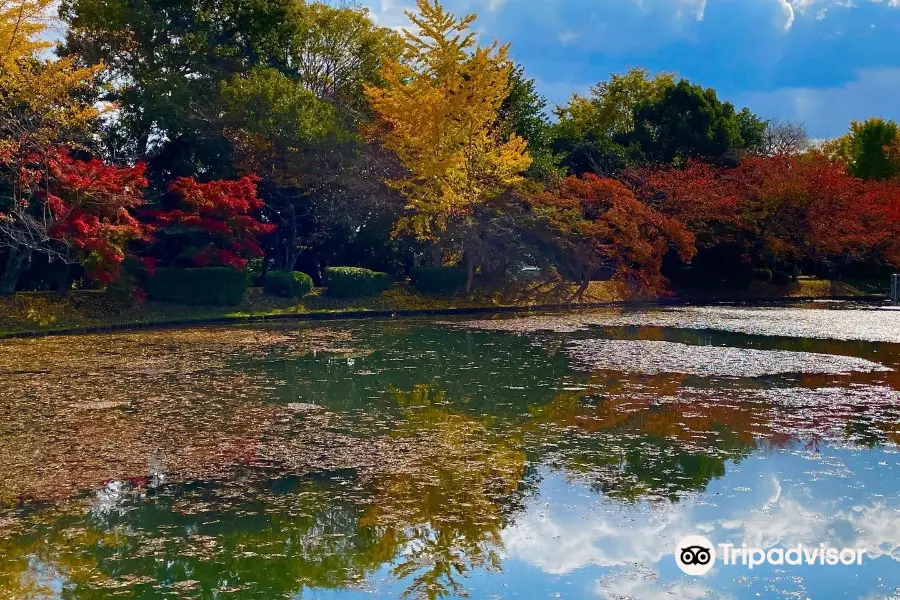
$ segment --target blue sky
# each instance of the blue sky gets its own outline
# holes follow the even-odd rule
[[[585,93],[592,84],[636,65],[655,71],[669,70],[698,83],[718,90],[720,97],[740,106],[748,106],[764,118],[778,117],[803,121],[814,138],[834,137],[846,131],[850,120],[879,116],[900,120],[900,0],[443,0],[446,7],[458,14],[477,12],[480,16],[477,26],[481,40],[512,42],[512,56],[523,65],[552,105],[564,102],[575,92]],[[407,22],[403,12],[414,0],[363,0],[380,24],[397,27]]]

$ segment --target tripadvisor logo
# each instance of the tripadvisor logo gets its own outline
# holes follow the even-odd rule
[[[715,546],[706,538],[702,536],[692,535],[684,538],[677,544],[675,551],[676,562],[681,570],[687,574],[698,576],[706,574],[713,568],[716,556]]]
[[[750,569],[765,564],[781,566],[818,565],[834,566],[839,565],[861,565],[865,549],[844,548],[840,549],[828,547],[821,543],[818,547],[799,545],[788,548],[772,548],[767,550],[760,548],[749,547],[745,544],[738,547],[733,544],[718,544],[718,551],[725,566],[739,565]],[[675,559],[678,566],[685,574],[697,576],[704,575],[713,568],[717,555],[717,547],[704,536],[691,535],[680,540],[674,550]]]

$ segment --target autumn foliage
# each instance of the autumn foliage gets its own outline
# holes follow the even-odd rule
[[[246,267],[249,259],[264,255],[258,238],[273,232],[277,226],[261,222],[255,215],[265,205],[258,195],[257,178],[250,176],[235,180],[218,180],[205,183],[198,182],[195,178],[177,178],[169,187],[169,192],[176,203],[176,207],[168,210],[143,211],[143,216],[158,231],[157,236],[175,238],[182,256],[188,258],[196,267],[223,266],[241,269]]]
[[[145,167],[142,163],[129,167],[117,167],[96,159],[82,160],[73,157],[68,149],[56,147],[45,154],[34,152],[25,157],[9,156],[0,157],[0,166],[15,170],[16,196],[6,212],[0,213],[0,228],[8,238],[24,245],[30,242],[40,250],[64,260],[74,260],[84,265],[86,277],[107,284],[116,278],[129,242],[146,236],[149,230],[134,218],[132,211],[144,203],[143,190],[146,186]]]
[[[283,272],[307,271],[319,285],[336,266],[365,267],[399,280],[425,271],[454,275],[448,289],[500,283],[518,282],[537,265],[544,281],[577,283],[579,298],[591,281],[615,278],[643,291],[662,292],[672,284],[746,285],[754,279],[786,281],[800,273],[885,281],[888,270],[900,264],[900,124],[879,118],[852,124],[846,135],[811,149],[810,136],[801,123],[766,121],[717,97],[716,91],[670,74],[637,68],[596,84],[588,97],[575,96],[549,120],[546,102],[505,43],[480,38],[474,14],[455,16],[436,0],[417,0],[403,31],[379,26],[364,8],[305,2],[224,3],[211,13],[185,1],[134,3],[105,0],[12,0],[0,3],[0,296],[22,289],[68,289],[114,282],[123,270],[122,287],[146,284],[157,267],[250,269],[257,284],[273,266]],[[55,46],[46,28],[58,13],[64,37]],[[159,54],[159,40],[188,40]]]
[[[57,222],[49,229],[50,236],[68,243],[76,249],[88,277],[108,284],[117,278],[119,266],[125,258],[126,246],[130,241],[148,236],[150,229],[136,220],[131,211],[145,202],[142,193],[147,184],[144,163],[139,163],[132,167],[117,167],[95,159],[84,161],[73,159],[67,151],[59,151],[47,161],[47,168],[51,184],[46,192],[45,203]]]
[[[664,256],[672,249],[683,260],[688,261],[694,254],[693,235],[680,223],[636,199],[633,193],[619,181],[588,175],[581,179],[569,176],[558,187],[529,197],[527,201],[535,218],[532,228],[542,241],[542,246],[553,258],[553,264],[561,274],[580,284],[579,298],[593,278],[611,276],[628,282],[644,290],[663,290],[666,284],[661,269]]]
[[[647,168],[630,172],[628,179],[644,201],[687,226],[696,234],[700,247],[712,248],[727,243],[739,245],[747,261],[761,265],[795,264],[804,261],[840,264],[876,259],[896,263],[898,256],[897,242],[900,189],[896,181],[866,181],[850,175],[843,165],[818,152],[810,152],[800,155],[750,156],[733,169],[719,169],[704,163],[692,162],[684,168]]]
[[[386,147],[395,153],[407,172],[407,177],[387,181],[407,200],[407,212],[398,221],[395,231],[412,234],[420,239],[439,240],[455,222],[468,218],[475,207],[502,193],[509,185],[522,179],[522,173],[532,164],[524,140],[516,135],[503,137],[495,126],[501,105],[510,93],[511,64],[508,59],[508,46],[495,43],[486,47],[477,46],[474,32],[469,30],[477,15],[469,15],[458,19],[433,0],[417,0],[418,13],[406,12],[417,29],[404,31],[404,51],[401,60],[385,60],[381,73],[386,85],[365,87],[366,97],[378,119],[373,129]]]

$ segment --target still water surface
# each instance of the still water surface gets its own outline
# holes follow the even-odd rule
[[[197,328],[0,342],[0,598],[457,598],[847,598],[885,600],[900,596],[900,313],[827,304],[824,308],[698,308],[445,321],[396,320]],[[766,548],[824,544],[868,549],[862,566],[717,567],[705,577],[687,577],[678,570],[671,553],[677,540],[689,534]]]

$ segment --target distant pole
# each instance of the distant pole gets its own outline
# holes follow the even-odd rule
[[[900,306],[900,274],[893,274],[891,277],[891,301],[892,305],[896,306]]]

